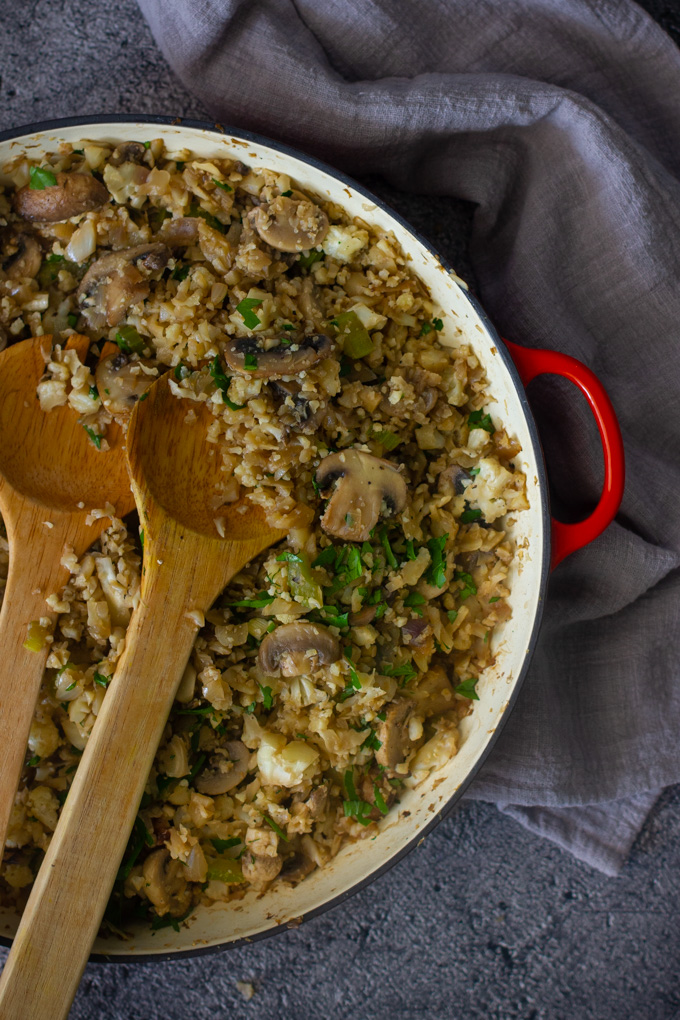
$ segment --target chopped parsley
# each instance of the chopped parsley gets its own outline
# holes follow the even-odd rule
[[[78,320],[78,315],[74,313],[67,314],[67,325],[71,328],[75,328]]]
[[[151,928],[153,932],[160,930],[167,927],[172,927],[174,931],[180,932],[180,923],[187,919],[193,911],[195,907],[191,906],[186,912],[179,917],[174,917],[169,914],[161,916],[156,915],[152,920],[151,924]]]
[[[443,328],[443,322],[441,318],[435,318],[431,321],[433,326],[436,331],[441,331]]]
[[[490,414],[485,414],[483,408],[476,411],[471,412],[468,418],[468,426],[470,431],[476,429],[482,429],[491,434],[495,431],[495,429]]]
[[[431,563],[427,571],[426,578],[428,582],[437,588],[442,588],[446,583],[444,549],[449,536],[446,534],[437,538],[433,537],[427,541],[427,547],[430,553],[431,559]]]
[[[454,688],[455,692],[471,700],[479,700],[479,697],[476,692],[476,685],[478,682],[478,678],[473,678],[471,677],[462,682]]]
[[[292,195],[292,191],[293,190],[289,189],[281,193],[281,197],[289,197]]]
[[[236,311],[240,313],[247,328],[253,329],[260,324],[260,320],[256,314],[251,310],[262,304],[263,299],[245,298],[236,307]]]
[[[427,321],[423,323],[420,334],[420,336],[427,336],[433,329],[440,332],[443,328],[443,322],[441,318],[434,318],[431,322]]]
[[[57,179],[54,173],[50,170],[46,168],[34,167],[29,168],[29,188],[32,190],[44,190],[46,187],[57,186]]]
[[[212,379],[220,390],[224,404],[232,410],[241,410],[246,405],[239,405],[229,399],[228,394],[231,378],[226,376],[222,368],[219,357],[220,356],[216,356],[211,363],[209,371]],[[177,376],[177,367],[174,372]],[[178,368],[183,368],[180,364]]]
[[[83,427],[92,442],[98,450],[101,450],[101,445],[102,437],[95,432],[93,428],[83,423]]]
[[[495,596],[493,597],[492,597],[488,600],[489,604],[495,603],[495,602],[499,601],[500,597],[501,596]]]
[[[95,670],[93,678],[94,683],[105,688],[107,687],[109,683],[111,678]]]
[[[220,181],[214,178],[213,179],[213,183],[219,188],[227,192],[232,192],[233,189],[228,183]]]
[[[308,269],[318,261],[324,258],[325,254],[323,251],[311,250],[309,253],[300,255],[299,260],[299,265],[304,269]]]
[[[374,731],[369,728],[369,735],[360,746],[360,750],[371,749],[369,750],[378,751],[382,746],[382,742],[377,737]]]
[[[471,523],[482,518],[482,511],[478,509],[474,509],[467,507],[460,516],[460,521],[463,523]]]
[[[242,608],[262,608],[271,604],[274,600],[275,596],[269,594],[265,591],[258,593],[253,599],[247,599],[225,604],[227,607]]]
[[[344,774],[344,784],[347,795],[347,799],[344,801],[343,806],[345,817],[354,817],[361,825],[366,826],[370,824],[371,820],[369,816],[374,806],[360,799],[357,794],[353,774],[351,770],[347,770]]]
[[[264,820],[277,835],[281,839],[286,842],[289,842],[289,838],[285,834],[278,824],[268,815],[263,815]]]
[[[414,542],[411,538],[406,541],[406,553],[407,559],[412,561],[418,558],[414,547]]]
[[[218,853],[222,853],[229,849],[238,845],[242,842],[239,837],[233,837],[226,839],[222,839],[218,837],[214,837],[210,841],[212,845],[217,851]]]
[[[389,541],[387,526],[380,529],[379,535],[385,554],[386,560],[392,570],[397,568],[397,561]]]
[[[94,385],[89,388],[89,395],[91,399],[95,400],[99,400],[99,394],[97,389]]]
[[[178,263],[175,267],[170,275],[171,280],[183,281],[188,275],[190,271],[190,265]]]
[[[349,611],[341,614],[335,606],[324,606],[309,615],[309,619],[313,622],[318,622],[341,629],[347,629],[349,626]]]
[[[250,353],[246,353],[244,357],[244,369],[248,371],[253,371],[257,370],[258,366],[258,360],[256,356]]]
[[[448,621],[454,623],[457,618],[458,614],[458,610],[448,610],[447,613]]]
[[[27,767],[36,767],[39,763],[41,761],[41,757],[38,755],[34,755],[27,763]]]
[[[142,550],[144,549],[145,539],[145,533],[143,528],[140,528],[139,531],[140,543]]]
[[[417,676],[417,670],[415,670],[411,663],[404,663],[398,666],[388,665],[383,666],[380,671],[383,675],[398,678],[400,681],[400,686],[404,686]]]
[[[472,577],[469,573],[460,571],[455,573],[454,578],[455,581],[460,581],[463,583],[463,587],[459,595],[459,596],[462,601],[473,595],[477,595],[477,589]]]
[[[426,601],[425,597],[421,594],[417,592],[411,592],[404,600],[404,606],[411,608],[419,616],[423,615],[422,607]]]
[[[474,477],[475,476],[477,476],[480,472],[480,468],[478,467],[474,467],[469,470],[469,474]]]
[[[191,370],[182,361],[174,368],[173,373],[174,377],[177,381],[181,381],[186,378],[191,374]],[[219,366],[219,358],[214,359],[218,362],[218,368]],[[211,366],[211,376],[212,374],[212,364]],[[212,379],[215,379],[214,374]]]
[[[269,711],[273,705],[272,688],[268,686],[264,686],[257,680],[257,684],[263,698],[263,706],[266,711]]]

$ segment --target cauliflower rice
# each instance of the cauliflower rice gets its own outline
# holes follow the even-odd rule
[[[204,618],[155,760],[104,923],[122,935],[136,917],[162,928],[187,918],[197,903],[240,898],[250,887],[263,892],[274,882],[298,882],[330,860],[347,841],[372,838],[405,789],[448,761],[459,746],[458,722],[472,710],[477,680],[492,661],[493,628],[509,616],[507,576],[515,550],[503,527],[507,514],[527,508],[524,476],[512,464],[520,446],[488,412],[485,374],[472,348],[444,336],[448,324],[392,237],[299,190],[288,176],[222,158],[196,159],[189,150],[171,154],[158,140],[110,146],[85,141],[79,150],[65,144],[37,167],[20,155],[4,170],[13,183],[0,192],[0,347],[31,336],[53,337],[38,395],[43,410],[68,403],[105,457],[106,431],[113,418],[124,425],[135,402],[166,369],[191,422],[195,402],[206,402],[213,416],[210,434],[230,472],[222,500],[257,505],[288,538],[256,558],[235,578]],[[112,522],[83,558],[63,550],[70,582],[46,599],[46,618],[33,628],[50,651],[0,873],[3,900],[23,907],[124,645],[127,627],[139,597],[143,539],[136,514]],[[0,529],[0,595],[7,577],[8,545]]]

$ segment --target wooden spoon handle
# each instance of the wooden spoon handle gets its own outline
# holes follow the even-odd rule
[[[67,1015],[100,923],[128,840],[162,732],[198,629],[198,621],[190,615],[183,596],[186,583],[176,570],[147,564],[143,600],[133,616],[126,639],[126,646],[89,739],[59,821],[27,905],[0,981],[0,1016],[5,1020],[59,1020]]]
[[[8,824],[25,756],[31,724],[49,650],[49,645],[33,650],[25,648],[30,623],[45,618],[53,622],[56,614],[49,612],[45,598],[59,589],[68,580],[68,570],[60,565],[65,545],[87,530],[84,521],[79,524],[69,515],[60,514],[27,503],[20,512],[14,507],[17,524],[13,527],[9,516],[7,521],[10,550],[9,572],[0,617],[0,785],[0,859],[4,848]],[[90,541],[94,541],[101,530],[101,522],[95,522]]]

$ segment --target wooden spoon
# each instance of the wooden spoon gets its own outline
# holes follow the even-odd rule
[[[0,1017],[4,1020],[57,1020],[66,1016],[106,907],[163,730],[203,616],[230,579],[254,557],[285,535],[268,527],[259,508],[238,503],[215,510],[219,486],[226,481],[218,446],[205,438],[212,417],[204,405],[174,397],[165,376],[152,386],[147,400],[135,406],[128,433],[128,457],[134,492],[145,536],[141,600],[132,617],[122,655],[87,744],[55,832],[31,894],[0,981]]]
[[[119,517],[134,509],[120,428],[112,424],[107,431],[108,451],[98,450],[71,407],[63,406],[43,413],[37,400],[36,387],[46,368],[43,353],[51,349],[51,335],[18,343],[0,354],[0,504],[10,548],[9,572],[0,619],[0,859],[26,750],[29,734],[49,647],[39,623],[41,617],[48,625],[57,618],[44,601],[68,580],[69,572],[61,563],[65,545],[81,557],[109,523],[108,517],[88,521],[89,512],[110,503]],[[66,344],[84,360],[89,341],[87,337],[74,336]],[[28,649],[25,644],[31,623],[33,631]]]

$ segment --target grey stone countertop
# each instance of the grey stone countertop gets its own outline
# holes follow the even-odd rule
[[[381,878],[332,911],[265,941],[219,955],[154,964],[89,964],[71,1013],[73,1020],[211,1020],[251,1018],[386,1020],[511,1020],[662,1020],[680,1017],[678,914],[680,910],[680,792],[670,789],[661,799],[618,879],[606,878],[500,815],[492,805],[465,803],[413,852]],[[109,4],[91,0],[3,0],[0,17],[0,130],[50,118],[110,112],[177,115],[210,119],[166,66],[133,0]],[[460,203],[403,195],[374,180],[367,183],[412,222],[470,280],[472,276],[465,254],[470,212]],[[669,2],[650,0],[645,5],[672,34],[680,27],[680,18]],[[236,983],[252,984],[255,995],[247,1002]]]

